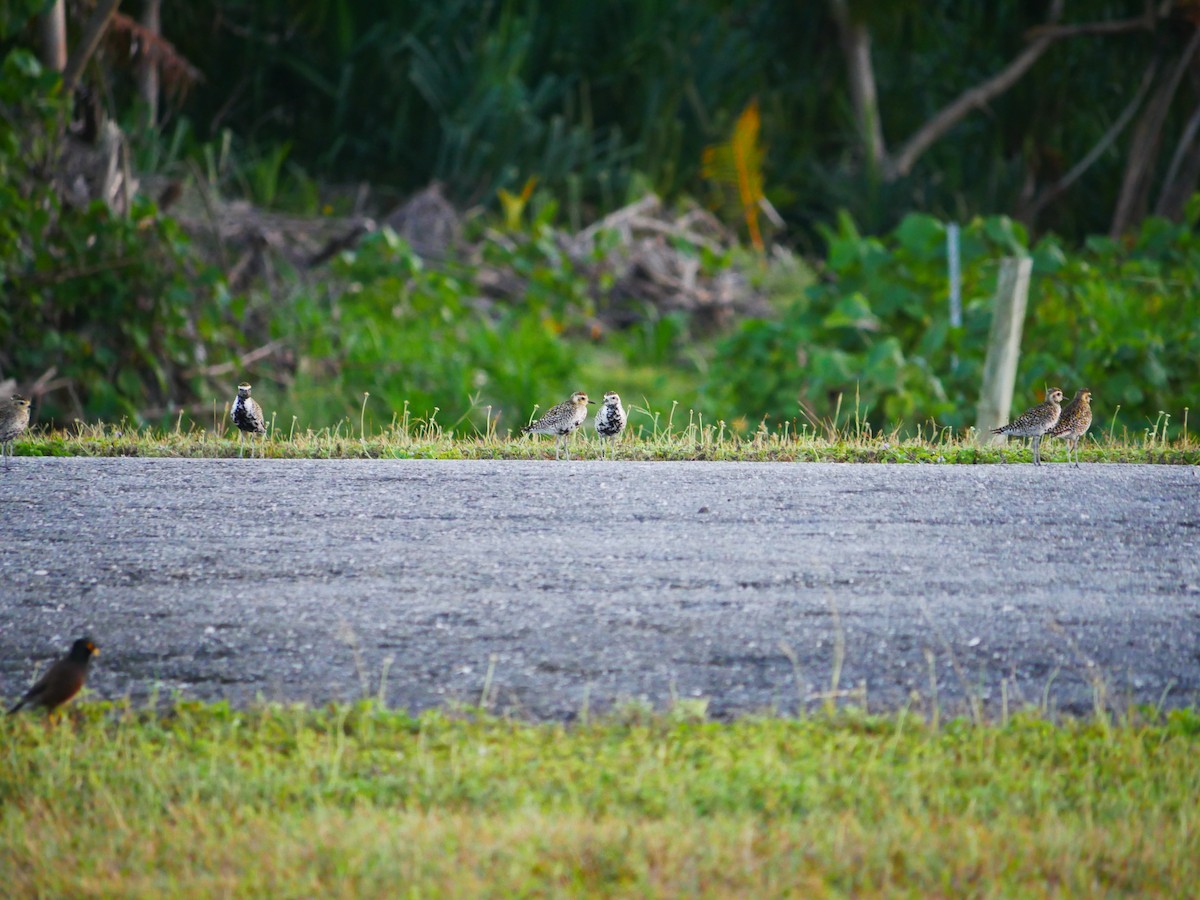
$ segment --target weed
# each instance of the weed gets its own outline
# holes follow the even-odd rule
[[[612,446],[617,460],[677,460],[991,464],[1028,462],[1029,450],[1019,445],[993,447],[976,444],[973,429],[962,435],[944,427],[919,428],[914,437],[901,437],[898,430],[877,434],[863,420],[852,420],[839,427],[833,420],[802,425],[798,430],[783,422],[773,431],[764,423],[749,435],[731,431],[723,420],[714,423],[697,411],[689,410],[686,424],[677,423],[678,403],[665,413],[642,406],[631,406],[631,423],[623,440]],[[490,406],[477,411],[483,425],[470,437],[448,433],[438,421],[439,407],[424,416],[414,416],[407,400],[385,428],[371,430],[365,414],[369,395],[364,392],[357,430],[348,419],[325,428],[298,430],[294,416],[286,434],[274,428],[261,441],[261,454],[275,458],[371,458],[538,459],[550,457],[553,446],[500,431]],[[128,424],[79,423],[71,430],[33,430],[14,446],[17,456],[77,456],[228,457],[237,455],[237,446],[214,404],[215,429],[209,430],[181,414],[169,428],[138,427]],[[1125,434],[1089,435],[1080,445],[1080,458],[1086,462],[1200,464],[1200,448],[1185,435],[1168,440],[1160,430],[1137,441]],[[1066,461],[1065,443],[1056,441],[1043,448],[1045,460]],[[600,457],[605,448],[577,436],[576,444],[584,444],[582,456]]]

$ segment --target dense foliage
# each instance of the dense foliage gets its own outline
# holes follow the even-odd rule
[[[566,4],[202,0],[165,6],[164,33],[205,72],[158,132],[140,131],[133,148],[136,169],[205,178],[218,189],[229,171],[258,200],[314,210],[336,194],[336,183],[367,176],[397,195],[439,177],[460,202],[510,198],[502,240],[486,243],[487,264],[514,272],[526,289],[513,299],[485,301],[476,260],[427,266],[386,230],[341,255],[316,279],[285,271],[274,285],[231,295],[223,272],[199,254],[175,222],[140,197],[127,217],[99,205],[69,207],[51,184],[69,116],[59,83],[21,49],[6,55],[0,101],[0,376],[40,383],[39,421],[128,416],[153,419],[227,395],[232,371],[270,383],[280,410],[316,428],[357,413],[367,392],[375,420],[407,409],[464,433],[494,425],[507,430],[576,387],[615,390],[660,410],[675,402],[736,427],[863,417],[874,428],[972,424],[999,258],[1029,252],[1036,263],[1016,403],[1031,402],[1047,384],[1093,389],[1099,419],[1138,431],[1166,409],[1177,421],[1200,384],[1198,334],[1190,308],[1199,258],[1192,207],[1178,224],[1151,217],[1120,241],[1079,236],[1104,230],[1126,163],[1117,144],[1038,223],[1061,225],[1064,239],[994,214],[1058,177],[1108,130],[1153,50],[1166,68],[1191,33],[1177,17],[1100,39],[1062,41],[1010,91],[963,121],[898,182],[874,177],[860,155],[829,4],[677,2]],[[753,178],[788,219],[787,237],[807,246],[821,277],[813,285],[760,263],[777,315],[736,323],[722,335],[646,304],[641,320],[620,333],[595,326],[610,290],[559,251],[546,226],[579,224],[643,189],[716,198],[703,164],[748,109],[754,112]],[[854,2],[851,11],[871,28],[885,130],[893,147],[961,89],[1003,68],[1046,12],[1034,6]],[[106,45],[89,73],[124,123],[142,122],[125,62]],[[945,220],[963,225],[964,324],[951,329],[946,312]],[[22,0],[0,16],[0,45],[30,44],[39,0]],[[1072,21],[1119,21],[1142,7],[1094,0],[1071,6]],[[242,373],[236,355],[270,340],[286,352]],[[1161,131],[1163,160],[1184,126],[1172,113]],[[706,268],[733,262],[692,247]],[[538,221],[522,226],[525,200]],[[204,379],[219,367],[221,386]]]
[[[164,31],[206,76],[188,95],[181,113],[206,141],[226,127],[265,154],[282,144],[292,159],[324,179],[342,182],[363,178],[404,193],[440,178],[460,201],[494,203],[497,188],[517,189],[532,175],[576,216],[610,208],[647,185],[666,196],[709,191],[700,173],[704,147],[726,140],[737,115],[756,99],[762,114],[767,196],[785,214],[791,241],[815,240],[817,227],[845,207],[871,234],[893,227],[910,209],[954,219],[994,213],[1012,214],[1089,154],[1136,95],[1149,64],[1165,80],[1195,29],[1182,3],[1154,26],[1059,40],[1009,89],[966,117],[922,157],[911,174],[893,181],[872,176],[864,161],[831,3],[764,0],[735,4],[706,0],[611,0],[606,3],[383,0],[200,0],[164,4]],[[1050,3],[853,2],[850,14],[869,28],[884,140],[895,149],[962,91],[1000,72],[1023,51],[1047,16]],[[1109,230],[1137,117],[1074,185],[1046,208],[1038,222],[1074,239]],[[1194,106],[1196,93],[1185,78],[1169,108],[1147,175],[1154,197]],[[1076,0],[1068,5],[1066,24],[1135,21],[1147,11],[1141,0]]]
[[[883,238],[862,237],[845,214],[827,235],[829,252],[821,281],[790,300],[777,320],[746,321],[721,345],[711,373],[728,406],[757,411],[775,420],[832,420],[840,409],[843,422],[857,413],[876,428],[911,427],[926,419],[961,429],[974,424],[997,272],[1002,257],[1032,253],[1034,263],[1015,404],[1038,402],[1046,386],[1092,389],[1098,419],[1138,431],[1158,420],[1160,410],[1180,415],[1180,399],[1200,395],[1200,330],[1196,328],[1195,298],[1200,290],[1200,236],[1187,227],[1149,218],[1138,234],[1120,242],[1097,238],[1073,254],[1051,235],[1030,248],[1026,230],[1003,216],[972,220],[961,231],[963,326],[952,329],[949,321],[945,225],[932,217],[913,214]]]
[[[59,385],[40,417],[67,420],[73,416],[116,418],[143,415],[156,408],[165,411],[195,395],[200,383],[197,370],[213,350],[238,344],[230,313],[234,305],[217,270],[198,261],[175,221],[158,215],[153,203],[137,197],[131,217],[115,215],[99,200],[79,209],[65,205],[45,174],[53,170],[66,119],[66,106],[57,93],[58,75],[43,72],[32,55],[18,50],[3,60],[0,99],[5,115],[0,118],[0,374]]]
[[[876,430],[946,424],[960,430],[973,425],[999,264],[1005,256],[1032,254],[1034,266],[1015,404],[1036,403],[1047,385],[1092,389],[1098,422],[1139,433],[1166,412],[1180,424],[1186,399],[1200,391],[1200,340],[1190,308],[1200,285],[1200,237],[1186,227],[1151,219],[1127,242],[1096,239],[1074,254],[1051,236],[1030,247],[1026,230],[1003,216],[972,220],[961,231],[963,326],[948,324],[945,224],[915,213],[882,238],[863,237],[847,215],[827,235],[830,250],[816,284],[777,288],[778,316],[740,321],[730,334],[706,337],[680,317],[642,323],[627,332],[592,335],[587,328],[592,303],[585,274],[536,230],[491,250],[491,260],[527,274],[530,289],[518,300],[500,304],[482,300],[470,265],[430,270],[389,232],[373,237],[338,260],[328,281],[299,293],[277,321],[277,334],[290,342],[304,361],[291,398],[320,422],[352,415],[369,391],[372,409],[402,410],[422,418],[439,409],[441,424],[467,432],[484,431],[489,407],[499,429],[515,429],[538,403],[544,407],[577,386],[596,391],[612,388],[660,410],[675,402],[745,430],[765,418],[768,425],[864,422]],[[637,369],[646,365],[679,373],[670,395],[642,395]]]
[[[520,303],[491,308],[475,297],[468,270],[458,275],[425,267],[412,250],[389,231],[368,237],[354,252],[343,253],[322,285],[300,290],[275,322],[276,334],[298,349],[302,361],[291,393],[308,424],[339,419],[357,406],[367,392],[375,398],[371,410],[404,411],[428,420],[441,411],[440,423],[461,432],[486,431],[488,409],[514,431],[535,404],[557,396],[575,373],[570,344],[560,338],[567,317],[579,318],[582,282],[571,278],[570,269],[525,254],[533,288]]]

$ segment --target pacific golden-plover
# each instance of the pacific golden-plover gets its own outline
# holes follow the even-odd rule
[[[611,445],[614,458],[616,453],[616,441],[621,435],[627,423],[627,414],[622,405],[619,395],[615,392],[610,391],[605,394],[604,399],[595,416],[594,425],[597,434]]]
[[[28,425],[30,417],[30,401],[18,395],[14,394],[11,399],[0,404],[0,455],[4,455],[5,469],[9,466],[13,449],[12,445],[15,438],[25,431]]]
[[[91,659],[100,652],[91,638],[84,637],[75,641],[66,656],[57,660],[8,712],[10,716],[25,707],[41,707],[51,712],[74,697],[86,683]]]
[[[553,407],[534,423],[521,429],[523,433],[556,435],[559,439],[556,443],[556,459],[559,458],[560,445],[566,454],[566,458],[570,460],[568,443],[570,435],[581,426],[587,416],[587,406],[592,403],[585,392],[575,392],[570,399]]]
[[[256,401],[251,398],[251,384],[244,382],[238,385],[237,395],[231,411],[231,417],[239,430],[239,458],[243,455],[244,449],[243,442],[245,434],[266,434],[266,429],[263,411]]]
[[[1033,459],[1035,466],[1040,466],[1040,443],[1042,436],[1055,426],[1060,419],[1063,392],[1054,386],[1048,390],[1044,402],[1033,407],[1005,426],[993,430],[992,434],[1032,438]]]
[[[1092,422],[1092,411],[1090,406],[1091,392],[1085,388],[1077,391],[1072,400],[1063,408],[1058,421],[1046,434],[1068,440],[1068,462],[1073,452],[1075,456],[1075,465],[1079,466],[1077,447],[1079,440],[1086,434]]]

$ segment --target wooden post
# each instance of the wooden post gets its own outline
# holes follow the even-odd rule
[[[1005,437],[990,434],[992,429],[1006,424],[1009,420],[1026,308],[1032,263],[1031,257],[1005,258],[1001,263],[983,373],[981,393],[977,409],[977,439],[984,445],[1005,442]]]

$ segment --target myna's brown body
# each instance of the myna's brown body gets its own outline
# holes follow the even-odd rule
[[[92,657],[100,652],[90,638],[82,638],[74,642],[68,654],[54,663],[46,672],[8,712],[10,715],[25,707],[42,707],[51,712],[73,698],[82,688],[86,681]]]

